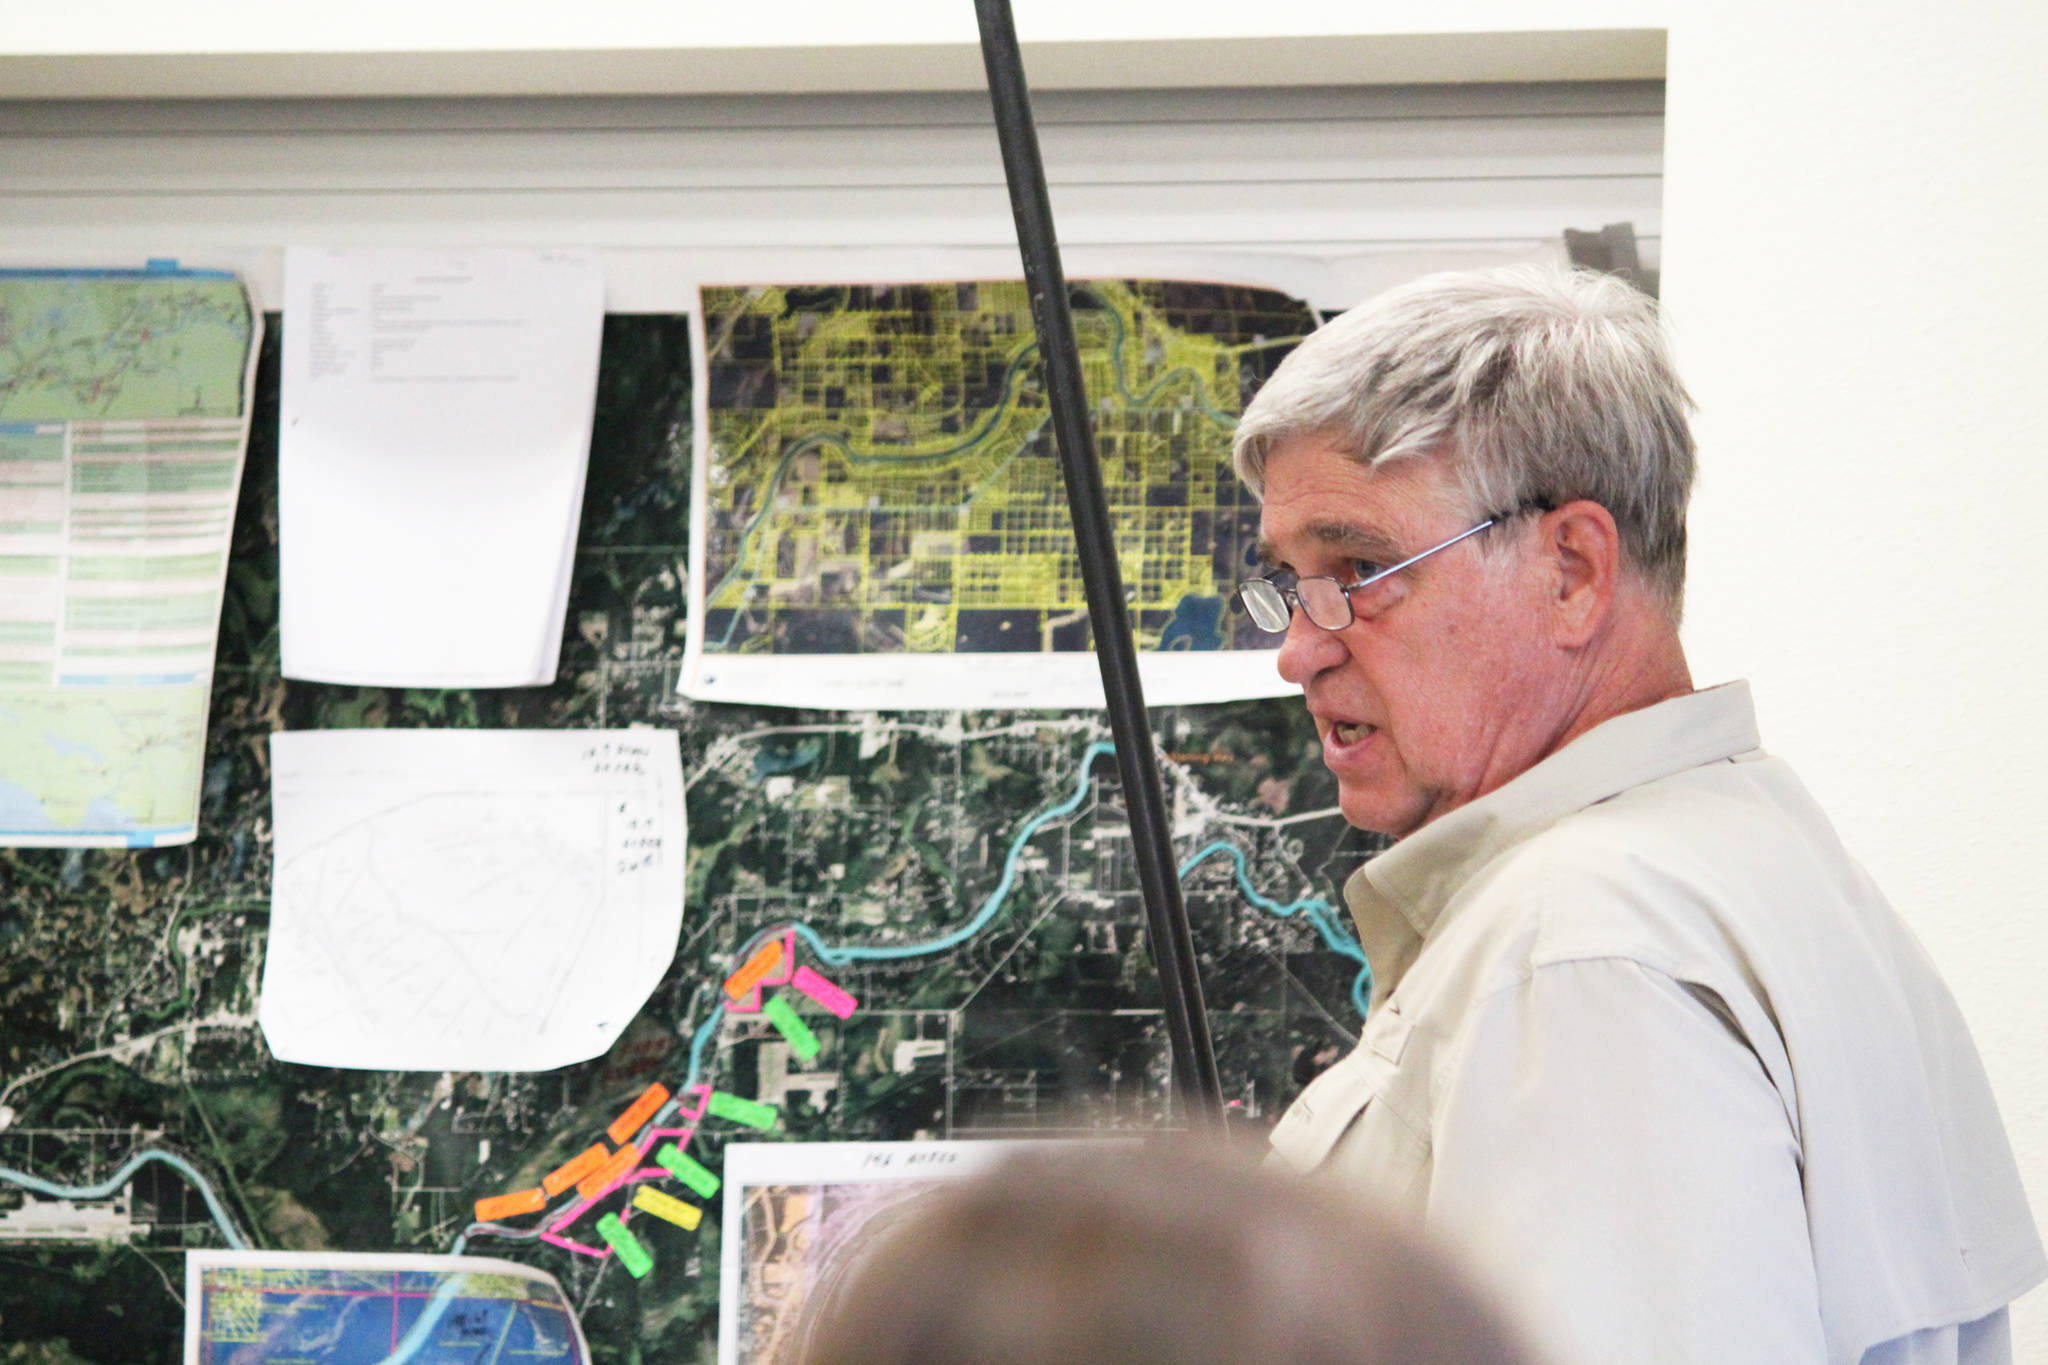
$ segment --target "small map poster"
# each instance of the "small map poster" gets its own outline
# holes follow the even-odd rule
[[[210,685],[230,540],[248,435],[253,369],[261,327],[240,280],[214,272],[142,271],[0,272],[0,845],[149,847],[190,842],[195,832]]]
[[[1018,280],[873,285],[707,285],[701,291],[706,371],[697,443],[699,514],[692,614],[694,658],[683,688],[697,698],[839,708],[1100,706],[1102,689],[1025,284]],[[1254,566],[1259,506],[1231,471],[1231,438],[1244,401],[1317,320],[1309,304],[1269,288],[1160,279],[1092,279],[1072,285],[1075,324],[1104,481],[1148,702],[1182,704],[1285,694],[1271,657],[1278,638],[1259,631],[1230,604],[1235,585]]]
[[[184,1365],[494,1365],[581,1365],[590,1358],[578,1318],[551,1275],[505,1260],[409,1255],[251,1251],[195,1251],[187,1255]]]

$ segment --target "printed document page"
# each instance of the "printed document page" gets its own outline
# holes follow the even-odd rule
[[[603,315],[603,282],[596,254],[570,251],[300,248],[287,251],[279,472],[282,669],[285,677],[366,685],[458,687],[543,685],[555,677],[589,449]]]
[[[216,638],[246,444],[261,323],[240,280],[225,273],[157,267],[145,270],[0,271],[0,845],[154,847],[189,842],[195,835]]]
[[[271,735],[275,874],[259,1020],[272,1053],[280,1060],[316,1065],[392,1070],[533,1071],[568,1065],[603,1053],[637,1013],[674,958],[684,890],[685,821],[679,743],[674,730],[359,730],[285,732]]]

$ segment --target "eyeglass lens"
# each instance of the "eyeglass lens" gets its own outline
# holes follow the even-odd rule
[[[1352,605],[1347,594],[1335,578],[1318,576],[1298,580],[1295,589],[1296,598],[1311,622],[1324,629],[1337,630],[1349,626],[1354,618]]]
[[[1278,587],[1265,579],[1251,579],[1239,584],[1239,598],[1246,612],[1261,630],[1271,633],[1282,633],[1288,628],[1291,612],[1286,598]]]
[[[1247,613],[1259,628],[1270,633],[1283,633],[1288,627],[1291,615],[1290,596],[1299,603],[1311,622],[1325,629],[1337,630],[1348,626],[1355,618],[1349,596],[1335,578],[1319,576],[1298,580],[1286,589],[1265,579],[1248,580],[1240,585],[1239,595]]]

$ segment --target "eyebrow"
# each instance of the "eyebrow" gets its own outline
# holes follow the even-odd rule
[[[1359,558],[1394,559],[1402,556],[1399,547],[1385,532],[1350,521],[1317,519],[1309,522],[1302,529],[1302,533],[1319,545],[1356,551]],[[1256,549],[1260,563],[1269,568],[1283,563],[1271,541],[1262,535],[1257,542]]]

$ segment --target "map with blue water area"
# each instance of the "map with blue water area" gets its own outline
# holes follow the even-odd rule
[[[708,536],[703,549],[706,654],[825,654],[1083,652],[1093,648],[1082,581],[1042,384],[1027,288],[1020,280],[882,285],[714,287],[702,291],[708,349]],[[1073,285],[1073,314],[1106,496],[1139,649],[1167,651],[1269,648],[1273,641],[1227,610],[1228,597],[1253,560],[1258,505],[1230,470],[1236,414],[1274,363],[1317,323],[1308,304],[1268,289],[1190,281],[1101,279]]]
[[[0,836],[91,835],[146,838],[190,829],[199,788],[206,719],[207,685],[201,682],[140,687],[105,686],[88,689],[0,688]]]
[[[366,1256],[322,1257],[193,1257],[187,1281],[194,1296],[185,1365],[514,1365],[583,1365],[587,1354],[572,1310],[556,1283],[514,1264],[477,1260],[473,1269],[445,1258],[436,1268],[406,1268],[407,1258]]]

